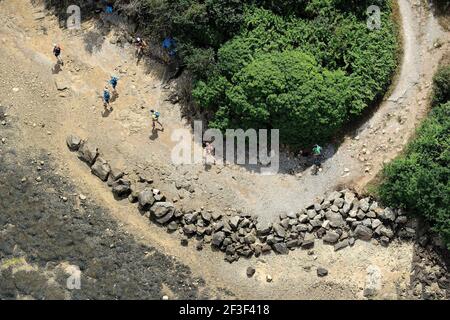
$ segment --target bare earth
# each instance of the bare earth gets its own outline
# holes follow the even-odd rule
[[[240,209],[257,215],[263,220],[272,221],[279,213],[298,210],[337,186],[345,184],[360,190],[378,173],[384,162],[395,157],[414,133],[414,129],[426,113],[433,75],[443,54],[449,50],[449,34],[442,31],[433,16],[414,1],[399,0],[404,42],[404,55],[398,81],[373,115],[354,132],[350,134],[323,165],[324,171],[313,177],[307,170],[301,175],[278,174],[266,177],[237,166],[214,167],[207,171],[202,165],[176,166],[170,163],[170,154],[174,143],[170,135],[176,128],[189,128],[189,124],[181,118],[180,106],[164,101],[168,93],[161,86],[162,67],[154,63],[150,71],[136,65],[132,47],[121,48],[109,42],[114,36],[114,30],[102,36],[94,22],[84,22],[82,31],[75,32],[60,29],[56,18],[49,14],[42,18],[43,6],[31,6],[30,1],[0,0],[0,102],[15,119],[26,137],[23,144],[49,151],[63,169],[58,173],[69,178],[80,192],[108,209],[121,226],[141,242],[155,247],[189,266],[193,272],[215,286],[227,288],[239,298],[256,299],[361,299],[368,266],[378,266],[382,276],[381,298],[402,298],[409,283],[412,250],[412,244],[394,242],[387,248],[357,241],[355,246],[336,252],[329,246],[316,245],[313,255],[301,250],[292,251],[288,256],[269,255],[261,259],[242,260],[230,265],[223,260],[222,253],[209,250],[197,251],[191,246],[183,248],[176,237],[151,224],[128,201],[116,202],[106,185],[90,174],[85,165],[66,149],[65,137],[73,133],[96,143],[106,158],[131,174],[146,172],[154,181],[154,185],[180,206],[224,211]],[[119,75],[119,98],[112,103],[114,110],[109,114],[104,114],[100,94],[111,74]],[[160,111],[165,130],[152,138],[149,111],[153,106]],[[62,44],[65,64],[59,72],[52,71],[55,63],[51,49],[54,42]],[[177,190],[175,181],[188,181],[195,189],[194,193]],[[317,278],[315,269],[321,265],[330,271],[326,278]],[[256,268],[255,276],[249,279],[244,272],[250,264]],[[271,283],[265,282],[268,274],[274,278]],[[286,162],[297,161],[285,155]],[[433,47],[438,38],[442,46]]]

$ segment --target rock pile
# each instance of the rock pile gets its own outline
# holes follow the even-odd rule
[[[381,208],[378,203],[369,197],[361,197],[349,190],[336,191],[325,197],[318,198],[309,206],[299,211],[280,214],[278,220],[270,224],[258,222],[257,217],[243,212],[232,216],[224,216],[203,209],[191,211],[179,210],[156,189],[147,187],[139,191],[134,189],[132,182],[124,178],[123,172],[110,166],[107,161],[100,156],[97,148],[88,141],[84,141],[72,135],[67,138],[67,144],[70,150],[78,152],[78,157],[89,165],[92,173],[110,186],[115,197],[119,199],[128,198],[132,203],[137,202],[141,212],[148,215],[149,219],[166,227],[169,232],[179,231],[183,235],[181,243],[188,246],[189,238],[198,238],[196,249],[201,250],[205,244],[210,244],[213,248],[225,252],[225,261],[232,262],[242,257],[256,256],[273,251],[279,254],[288,254],[290,250],[297,248],[310,249],[317,239],[334,246],[334,250],[337,251],[354,244],[356,240],[369,241],[386,246],[397,235],[408,238],[416,236],[414,229],[408,227],[408,220],[402,211],[389,208]],[[153,181],[147,177],[147,181]]]

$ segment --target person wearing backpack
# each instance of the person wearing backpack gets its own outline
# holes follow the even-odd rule
[[[116,92],[116,87],[118,83],[118,79],[119,80],[117,77],[113,76],[112,76],[109,82],[111,86],[112,87],[114,92]]]
[[[61,57],[61,49],[60,45],[56,44],[53,44],[53,53],[57,59],[58,63],[61,63],[59,64],[64,65],[63,61]]]
[[[156,123],[157,123],[161,126],[161,130],[164,131],[164,130],[163,126],[159,120],[160,114],[158,111],[154,111],[153,109],[151,110],[150,110],[152,121],[152,131],[155,131],[156,127]]]
[[[109,104],[111,96],[107,86],[105,86],[103,93],[103,96],[104,106],[106,110],[109,106]]]

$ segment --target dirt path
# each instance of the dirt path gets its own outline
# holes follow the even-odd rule
[[[408,244],[394,244],[386,248],[358,242],[354,247],[336,253],[328,246],[318,246],[312,256],[299,249],[288,256],[270,256],[262,260],[240,261],[231,265],[223,262],[221,253],[207,251],[197,252],[192,248],[180,248],[177,238],[152,225],[126,202],[116,202],[106,187],[90,174],[86,167],[67,151],[64,140],[67,134],[74,133],[94,141],[106,157],[129,172],[146,172],[163,193],[177,199],[179,205],[189,208],[205,208],[222,211],[242,209],[269,221],[283,211],[295,211],[338,184],[356,182],[361,187],[379,170],[383,162],[397,154],[426,110],[425,99],[429,92],[429,84],[439,58],[448,47],[448,41],[440,49],[431,49],[434,38],[444,39],[438,28],[436,33],[421,33],[425,27],[435,30],[435,20],[426,12],[419,13],[411,3],[405,0],[399,1],[405,36],[405,56],[398,84],[390,98],[385,101],[374,116],[358,130],[359,139],[348,138],[324,165],[324,171],[317,177],[305,172],[301,177],[284,174],[264,176],[234,166],[216,167],[206,172],[202,166],[175,166],[170,163],[170,153],[174,144],[169,137],[175,128],[189,128],[181,118],[179,106],[164,102],[165,92],[160,86],[161,71],[156,65],[151,74],[136,66],[130,47],[121,48],[110,43],[113,34],[103,36],[92,22],[84,23],[82,32],[72,33],[58,29],[56,20],[53,16],[41,17],[42,7],[32,7],[28,1],[10,1],[0,2],[0,33],[1,93],[0,100],[19,121],[28,143],[50,151],[64,169],[63,174],[72,179],[82,192],[110,209],[112,214],[132,234],[145,243],[149,243],[189,265],[195,272],[219,286],[228,287],[241,298],[359,298],[369,264],[381,267],[384,281],[382,296],[397,299],[408,283],[412,247]],[[102,114],[100,92],[112,73],[119,76],[119,99],[113,103],[114,111],[108,115]],[[150,136],[151,127],[148,112],[153,105],[161,111],[165,129],[157,138]],[[56,41],[63,46],[65,65],[59,73],[52,73],[54,60],[51,54],[51,46]],[[325,279],[315,277],[315,266],[329,267],[330,276]],[[187,182],[195,188],[194,194],[175,188],[176,181]],[[245,276],[245,268],[251,264],[257,267],[256,277],[249,279]],[[265,281],[267,273],[274,277],[272,284]],[[59,87],[68,87],[60,92],[56,88],[55,81]],[[351,171],[344,173],[346,167]]]

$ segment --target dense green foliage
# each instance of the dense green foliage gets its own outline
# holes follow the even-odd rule
[[[390,19],[389,10],[382,14],[382,30],[371,31],[367,28],[366,17],[358,18],[356,14],[338,11],[331,1],[310,1],[304,10],[308,17],[300,19],[296,16],[281,16],[268,9],[249,7],[244,11],[243,24],[239,33],[218,49],[216,68],[210,68],[197,83],[192,94],[201,108],[213,111],[214,115],[210,125],[221,129],[230,128],[279,128],[282,142],[301,147],[328,140],[347,122],[359,114],[383,94],[389,83],[396,64],[396,46],[395,27]]]
[[[289,0],[282,1],[264,0],[111,0],[116,11],[124,13],[137,23],[140,36],[151,36],[159,41],[168,36],[176,38],[178,56],[184,65],[193,73],[195,81],[192,94],[199,109],[210,115],[210,126],[218,128],[277,128],[281,130],[281,142],[298,147],[304,147],[329,140],[346,124],[382,97],[390,81],[396,66],[397,50],[396,29],[392,19],[392,9],[391,0]],[[372,4],[381,8],[381,30],[370,30],[367,26],[367,9]],[[47,4],[57,6],[70,0],[46,0]],[[90,1],[72,0],[72,3],[87,5]]]
[[[450,168],[450,66],[440,69],[434,79],[434,100],[435,105],[429,116],[417,131],[417,136],[408,146],[405,155],[395,160],[384,168],[384,180],[379,189],[381,198],[388,204],[401,207],[424,217],[432,223],[434,230],[440,233],[450,249],[450,186],[449,182]]]

